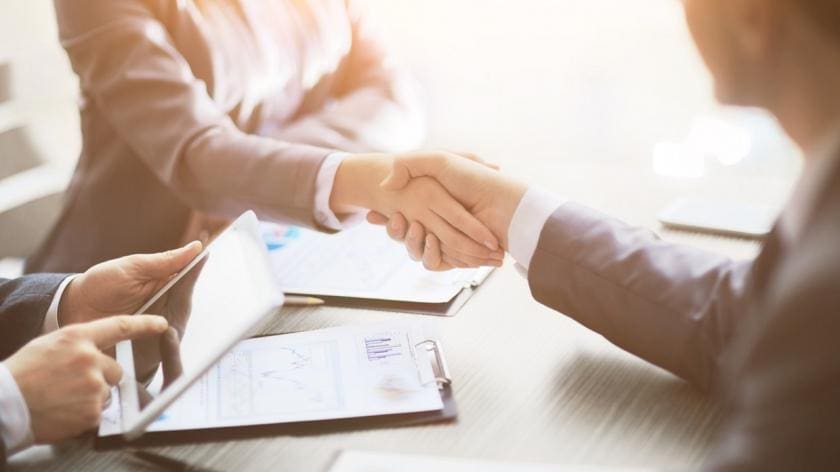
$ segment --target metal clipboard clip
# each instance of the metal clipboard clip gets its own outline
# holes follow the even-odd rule
[[[414,349],[420,349],[424,350],[433,356],[433,368],[435,377],[430,382],[423,382],[422,375],[418,372],[421,377],[420,381],[423,385],[427,385],[431,382],[435,382],[441,390],[452,384],[451,376],[447,365],[441,344],[436,340],[426,340],[414,345]],[[414,359],[417,360],[416,354]]]
[[[460,286],[465,289],[475,289],[485,282],[486,280],[493,271],[493,268],[488,268],[484,267],[486,268],[481,268],[475,271],[472,278],[468,279],[464,279],[458,280],[453,283]]]

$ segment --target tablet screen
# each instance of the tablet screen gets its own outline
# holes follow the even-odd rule
[[[237,342],[246,336],[282,302],[282,295],[267,262],[267,253],[258,231],[256,218],[251,213],[249,218],[243,217],[216,238],[168,288],[161,291],[145,312],[165,316],[170,324],[169,330],[157,339],[133,342],[133,350],[139,409],[141,416],[147,408],[157,409],[154,400],[170,388],[184,388],[184,379],[196,380],[211,367]]]

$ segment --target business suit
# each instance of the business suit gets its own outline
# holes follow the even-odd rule
[[[6,359],[28,342],[41,334],[45,317],[58,288],[67,275],[53,274],[40,274],[27,276],[12,280],[0,279],[0,360]]]
[[[413,86],[392,64],[351,0],[292,1],[288,0],[55,0],[61,41],[80,80],[83,150],[58,222],[44,244],[28,262],[26,272],[78,272],[105,260],[130,254],[162,251],[180,245],[195,211],[227,219],[251,208],[263,219],[319,226],[313,213],[316,177],[324,159],[336,151],[396,151],[418,146],[422,138]]]
[[[731,412],[724,433],[708,467],[715,470],[837,470],[840,466],[840,322],[840,158],[836,158],[810,204],[799,213],[805,214],[799,234],[787,241],[778,224],[755,261],[734,262],[720,256],[663,242],[646,230],[635,229],[570,202],[558,207],[545,224],[529,267],[529,284],[536,300],[571,317],[608,338],[617,345],[692,382],[700,388],[722,395]]]
[[[0,279],[0,361],[4,360],[13,354],[28,342],[41,334],[45,317],[55,295],[66,275],[52,274],[41,274],[28,276],[12,280]],[[7,453],[5,441],[0,437],[0,471],[5,470]],[[4,423],[5,428],[10,426],[5,423],[10,412],[6,411],[0,411],[0,423]]]

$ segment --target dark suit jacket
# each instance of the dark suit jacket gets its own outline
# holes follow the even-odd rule
[[[619,346],[690,381],[701,388],[721,394],[729,408],[728,422],[708,468],[723,471],[748,470],[840,470],[840,227],[840,165],[835,165],[828,183],[821,188],[802,235],[795,241],[782,244],[778,231],[773,231],[756,261],[734,262],[721,256],[663,242],[648,231],[632,228],[575,204],[562,205],[544,226],[528,275],[534,298],[600,333]]]
[[[181,244],[195,210],[220,218],[234,218],[247,209],[255,210],[261,219],[316,226],[314,215],[316,178],[323,159],[335,151],[405,150],[419,145],[423,133],[413,82],[391,64],[381,43],[368,26],[353,0],[314,0],[300,3],[283,0],[243,0],[236,2],[149,0],[88,0],[81,9],[77,0],[55,0],[60,38],[80,82],[83,149],[59,222],[38,252],[28,261],[27,272],[82,272],[96,263],[130,254],[160,252]]]
[[[27,276],[12,280],[0,279],[0,361],[5,360],[30,340],[38,336],[41,332],[45,316],[60,284],[68,276],[59,274],[42,274]],[[6,466],[6,453],[5,444],[0,439],[0,471],[5,470]]]
[[[53,298],[60,284],[68,276],[59,274],[41,274],[28,276],[12,280],[0,279],[0,360],[7,358],[29,341],[40,334],[46,313]]]

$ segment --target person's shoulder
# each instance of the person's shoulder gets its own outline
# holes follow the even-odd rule
[[[840,437],[840,414],[836,400],[840,394],[840,344],[836,341],[840,328],[840,221],[840,200],[820,206],[799,240],[786,250],[755,308],[744,324],[728,355],[727,393],[731,415],[727,435],[742,442],[740,451],[731,449],[735,461],[753,465],[756,469],[769,470],[798,468],[804,470],[826,470],[825,464],[837,464],[837,449],[833,446]],[[778,451],[803,451],[795,457]]]
[[[825,193],[820,205],[818,205],[800,239],[787,251],[768,291],[768,308],[775,307],[793,309],[798,306],[797,311],[807,308],[813,313],[822,312],[837,319],[840,325],[840,184]]]
[[[799,261],[793,268],[798,272],[813,273],[813,277],[835,275],[840,271],[840,174],[838,174],[831,185],[824,193],[819,203],[815,208],[801,239],[797,243],[793,251],[792,260]],[[840,285],[840,279],[835,279],[836,283]]]
[[[781,381],[791,374],[785,371],[788,359],[800,368],[831,373],[840,372],[840,344],[836,340],[840,327],[840,245],[840,201],[821,207],[820,213],[815,215],[799,240],[785,250],[784,254],[741,325],[739,338],[729,353],[730,374],[737,383],[747,376],[760,373],[763,378]]]

